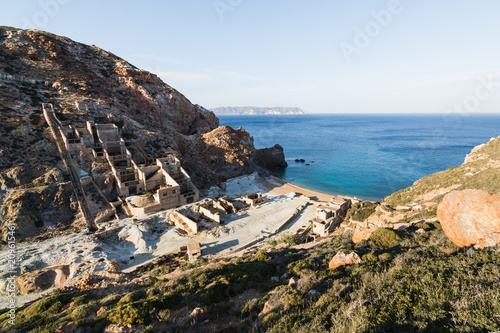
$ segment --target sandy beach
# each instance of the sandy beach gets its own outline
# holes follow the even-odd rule
[[[358,198],[352,197],[339,195],[335,194],[331,194],[317,191],[305,188],[285,181],[275,176],[270,176],[265,179],[260,181],[265,188],[272,194],[279,195],[285,195],[291,192],[294,192],[300,195],[303,195],[310,198],[312,200],[324,202],[329,202],[333,198],[338,198],[355,200]]]

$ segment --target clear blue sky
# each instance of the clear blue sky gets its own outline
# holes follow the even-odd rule
[[[20,27],[35,27],[110,51],[139,67],[156,73],[167,83],[186,95],[191,101],[209,108],[219,106],[298,106],[309,112],[448,112],[455,104],[471,112],[500,112],[500,60],[500,0],[459,1],[445,0],[356,1],[326,0],[311,1],[283,0],[151,0],[147,1],[3,0],[0,5],[0,25]],[[384,13],[377,22],[373,12]],[[481,77],[492,82],[487,85],[478,81]]]

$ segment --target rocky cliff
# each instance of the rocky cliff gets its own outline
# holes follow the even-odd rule
[[[251,135],[242,129],[235,130],[229,127],[218,128],[219,122],[213,113],[198,105],[194,105],[184,96],[153,74],[140,69],[111,53],[94,46],[85,45],[60,36],[36,30],[22,30],[0,26],[0,197],[2,220],[32,227],[31,235],[39,234],[44,227],[59,225],[79,225],[75,207],[72,196],[65,192],[69,179],[65,172],[41,110],[41,103],[52,103],[59,119],[79,123],[92,120],[98,123],[114,123],[119,127],[123,138],[137,163],[148,163],[158,157],[162,157],[169,148],[175,150],[196,186],[202,188],[208,185],[258,169],[255,159],[256,152]]]

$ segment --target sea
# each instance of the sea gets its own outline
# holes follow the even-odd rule
[[[425,176],[463,163],[465,157],[474,147],[500,135],[500,114],[337,114],[307,114],[305,115],[254,115],[218,116],[221,125],[229,125],[234,128],[242,127],[253,136],[255,148],[271,147],[278,143],[283,147],[288,167],[280,172],[280,177],[286,181],[310,189],[327,193],[344,195],[373,200],[380,200],[394,192],[411,186],[415,181]],[[296,162],[302,158],[305,162]]]

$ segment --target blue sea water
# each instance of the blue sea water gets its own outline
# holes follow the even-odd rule
[[[256,148],[270,147],[277,143],[283,146],[288,166],[282,176],[283,180],[311,189],[328,193],[346,195],[375,200],[380,200],[394,192],[412,185],[415,181],[425,176],[462,163],[466,155],[476,146],[500,135],[500,114],[480,115],[385,115],[309,114],[304,115],[228,116],[219,116],[221,125],[229,125],[235,128],[242,127],[253,135]],[[295,159],[306,159],[305,163],[295,162]]]

